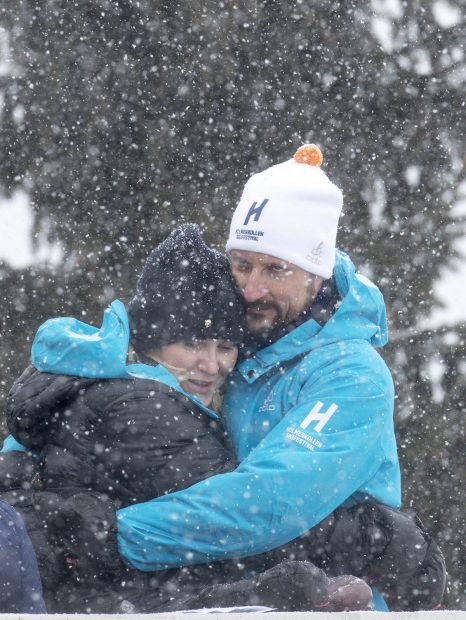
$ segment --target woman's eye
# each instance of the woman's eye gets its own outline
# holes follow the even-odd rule
[[[236,350],[236,346],[234,344],[230,343],[222,343],[218,345],[219,350],[223,351],[224,352],[231,352]]]

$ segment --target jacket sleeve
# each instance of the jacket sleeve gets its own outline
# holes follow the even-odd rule
[[[34,366],[29,366],[15,382],[7,395],[6,406],[6,419],[8,428],[14,439],[27,449],[37,450],[41,448],[47,440],[55,425],[57,408],[67,400],[79,392],[82,388],[93,380],[74,376],[60,375],[40,372]]]
[[[22,611],[33,614],[46,614],[47,610],[43,598],[42,585],[39,573],[35,552],[31,541],[23,524],[18,522],[18,528],[21,541],[21,574],[22,578],[21,589],[21,597]]]
[[[27,449],[21,444],[10,434],[4,439],[2,447],[0,453],[17,452],[27,452]]]
[[[38,614],[47,612],[42,596],[42,588],[34,550],[23,521],[21,517],[15,509],[7,503],[0,501],[0,513],[1,543],[0,547],[1,565],[1,595],[2,611],[30,613]]]
[[[127,563],[141,570],[152,570],[257,554],[281,545],[295,538],[319,522],[374,476],[385,459],[381,438],[384,424],[392,424],[393,390],[391,378],[377,383],[349,370],[329,370],[324,376],[303,387],[301,399],[233,472],[218,475],[182,491],[118,511],[120,552]],[[366,368],[363,376],[370,376]]]
[[[0,492],[4,492],[13,489],[29,488],[32,481],[38,470],[38,466],[32,455],[24,451],[16,451],[0,452]]]

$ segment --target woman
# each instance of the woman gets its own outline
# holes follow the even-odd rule
[[[7,422],[15,438],[26,447],[40,453],[42,489],[68,494],[85,489],[105,493],[121,505],[153,498],[204,478],[207,471],[215,473],[230,465],[231,456],[225,447],[223,433],[218,424],[218,415],[210,407],[237,358],[237,346],[242,336],[243,304],[231,275],[227,258],[206,246],[195,225],[185,225],[175,231],[151,253],[138,280],[136,295],[126,308],[116,300],[105,313],[100,330],[70,318],[49,320],[39,329],[32,347],[32,365],[15,383],[8,397]],[[50,406],[56,410],[52,416]]]
[[[118,300],[107,310],[100,330],[73,319],[52,319],[39,328],[32,349],[32,365],[15,383],[8,398],[7,415],[9,429],[16,440],[35,455],[36,461],[16,452],[3,454],[3,468],[8,470],[8,481],[17,461],[25,475],[20,491],[4,486],[3,497],[23,512],[36,547],[49,611],[101,610],[88,588],[79,589],[79,579],[94,573],[96,565],[104,576],[123,570],[115,549],[108,545],[99,556],[103,538],[113,538],[115,508],[146,500],[175,491],[235,466],[216,412],[212,408],[227,375],[236,362],[243,322],[243,303],[230,273],[227,257],[206,246],[196,225],[185,225],[178,228],[152,252],[139,278],[136,294],[126,309]],[[34,499],[25,491],[32,467],[36,470]],[[102,603],[102,609],[114,610],[123,598],[118,594],[118,600]],[[69,573],[62,588],[56,588],[64,573]],[[44,539],[44,525],[50,534]]]

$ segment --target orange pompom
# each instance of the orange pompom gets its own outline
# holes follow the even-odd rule
[[[314,166],[320,167],[323,162],[323,156],[321,151],[317,145],[313,144],[306,144],[298,148],[293,158],[297,163],[302,163]]]

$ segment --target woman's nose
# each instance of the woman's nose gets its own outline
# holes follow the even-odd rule
[[[219,363],[218,356],[217,352],[209,347],[205,350],[201,352],[198,364],[199,369],[203,372],[210,375],[214,375],[218,374],[219,370]]]

